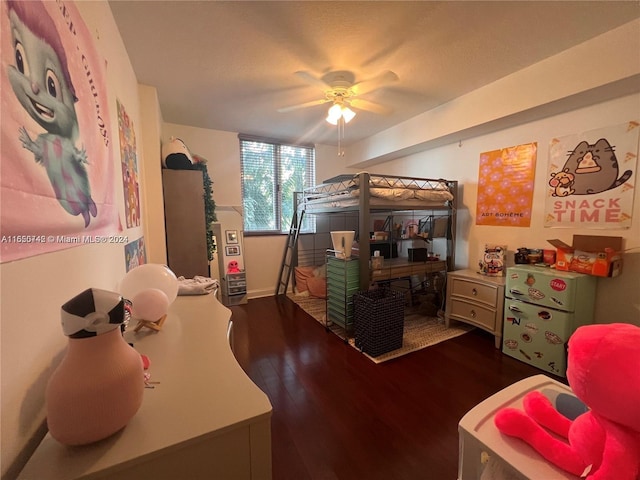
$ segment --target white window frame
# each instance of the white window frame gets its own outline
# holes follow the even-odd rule
[[[238,136],[240,143],[241,181],[244,227],[244,235],[268,235],[285,234],[289,232],[295,192],[313,186],[315,182],[315,147],[311,145],[303,145],[271,139],[241,134]],[[305,158],[305,171],[302,179],[297,182],[285,165],[287,159],[286,152],[295,149]],[[272,203],[268,202],[258,205],[248,199],[248,192],[256,186],[255,181],[262,181],[262,187],[273,187],[269,192],[265,192],[265,197],[272,197]],[[253,220],[255,216],[255,210],[266,206],[271,207],[272,221],[270,228],[265,228],[265,225],[257,226]],[[251,171],[252,166],[256,169],[262,167],[265,171],[262,175],[260,180],[256,180]],[[257,147],[265,149],[258,154]],[[291,192],[292,184],[296,187]]]

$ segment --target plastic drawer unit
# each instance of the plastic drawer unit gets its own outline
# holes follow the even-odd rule
[[[459,423],[459,457],[458,480],[476,480],[486,478],[500,478],[534,480],[578,480],[579,478],[561,470],[548,462],[531,447],[520,439],[509,437],[500,433],[495,425],[493,420],[497,411],[506,407],[523,409],[523,397],[531,391],[538,390],[549,398],[556,408],[570,418],[582,412],[584,408],[576,398],[569,387],[544,375],[536,375],[516,383],[502,390],[480,403],[466,414]],[[566,405],[567,411],[561,408]]]

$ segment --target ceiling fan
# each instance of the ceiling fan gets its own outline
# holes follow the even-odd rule
[[[324,93],[324,98],[282,108],[277,111],[286,112],[328,103],[332,104],[327,121],[335,125],[342,114],[346,123],[356,114],[349,107],[381,114],[387,114],[391,112],[390,108],[359,97],[398,80],[398,76],[390,70],[384,71],[372,78],[355,83],[355,76],[352,72],[344,70],[330,71],[319,78],[306,71],[299,71],[294,73],[300,78],[311,85],[319,87]]]

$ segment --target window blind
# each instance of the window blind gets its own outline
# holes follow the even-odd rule
[[[281,233],[288,232],[294,212],[294,193],[315,185],[315,151],[314,146],[289,144],[270,139],[240,135],[241,175],[244,222],[244,233]]]

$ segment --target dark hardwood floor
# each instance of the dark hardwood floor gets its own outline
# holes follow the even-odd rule
[[[374,363],[321,325],[286,297],[268,297],[249,301],[246,305],[232,307],[234,326],[234,349],[239,363],[251,378],[268,396],[273,406],[272,424],[273,480],[333,479],[402,480],[427,479],[452,480],[457,478],[458,446],[457,424],[464,414],[484,399],[512,383],[542,371],[504,355],[495,348],[493,336],[477,329],[456,338],[381,364]]]

